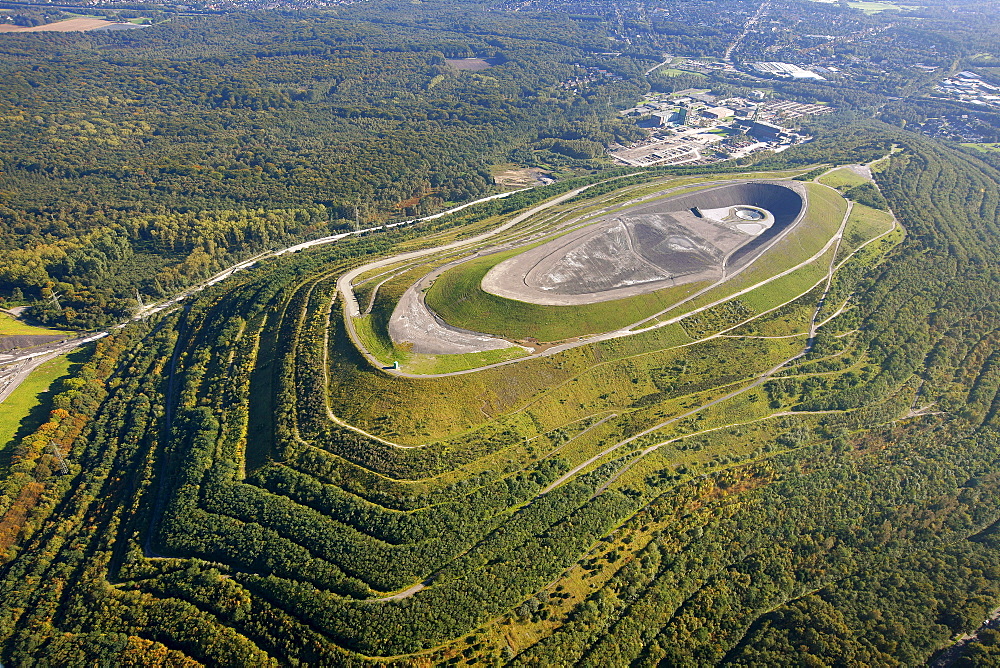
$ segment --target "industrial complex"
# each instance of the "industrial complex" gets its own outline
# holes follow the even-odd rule
[[[629,146],[612,146],[608,152],[619,163],[633,166],[706,164],[717,161],[740,158],[761,150],[782,151],[793,145],[808,140],[808,136],[794,130],[792,121],[807,116],[832,112],[832,107],[814,104],[803,104],[786,100],[765,99],[762,91],[755,100],[741,97],[719,98],[706,90],[689,89],[670,94],[650,94],[638,105],[620,112],[625,117],[634,118],[639,125],[650,130],[649,138]]]

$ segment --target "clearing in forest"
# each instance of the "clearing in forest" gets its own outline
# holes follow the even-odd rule
[[[494,64],[485,59],[477,58],[465,58],[461,59],[446,59],[447,64],[456,69],[467,71],[479,71],[491,68]]]
[[[107,26],[117,25],[113,22],[101,19],[80,17],[81,18],[73,18],[48,24],[28,27],[29,26],[0,25],[0,32],[46,32],[50,31],[61,32],[88,31]]]

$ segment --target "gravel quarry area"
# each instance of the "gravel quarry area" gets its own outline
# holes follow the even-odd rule
[[[5,352],[20,349],[24,349],[60,341],[61,342],[69,338],[73,338],[72,334],[68,333],[65,335],[12,335],[0,336],[0,352]]]

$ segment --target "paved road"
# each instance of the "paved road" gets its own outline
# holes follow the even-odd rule
[[[661,67],[668,64],[673,60],[673,56],[668,56],[665,60],[653,66],[645,71],[644,76],[649,76],[652,72]]]
[[[987,617],[979,628],[972,632],[965,634],[956,640],[955,644],[944,651],[936,660],[931,663],[931,668],[949,668],[955,664],[965,651],[969,644],[979,641],[979,634],[987,629],[1000,627],[1000,608],[995,608]]]
[[[77,347],[106,336],[108,332],[99,332],[95,334],[65,340],[62,342],[34,347],[29,350],[4,354],[0,354],[0,403],[7,399],[13,392],[29,375],[34,369],[48,361],[71,351]]]
[[[732,60],[731,56],[733,51],[739,46],[749,33],[760,21],[764,14],[769,8],[771,0],[767,0],[761,4],[754,16],[749,19],[743,30],[731,44],[727,48],[723,57],[723,61],[732,66]]]

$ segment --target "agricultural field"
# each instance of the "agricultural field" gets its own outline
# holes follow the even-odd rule
[[[480,71],[488,69],[494,65],[483,58],[464,58],[462,59],[446,59],[448,65],[458,70],[465,71]]]
[[[1000,151],[1000,143],[962,143],[962,146],[986,153]]]
[[[888,10],[903,11],[909,11],[922,9],[920,5],[899,4],[890,2],[885,2],[878,0],[858,0],[860,1],[846,3],[852,8],[859,10],[867,14],[877,14]],[[813,0],[817,2],[831,3],[837,0]]]
[[[65,32],[88,31],[115,25],[114,23],[100,18],[84,17],[77,17],[37,26],[28,27],[5,24],[0,24],[0,32]]]

